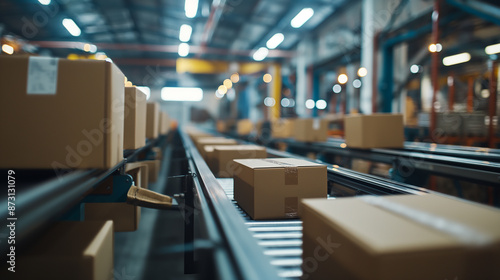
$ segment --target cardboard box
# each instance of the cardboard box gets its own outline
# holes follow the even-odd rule
[[[320,119],[314,119],[308,118],[310,119],[296,119],[294,122],[294,127],[293,131],[294,133],[294,140],[302,142],[323,142],[327,140],[327,121]]]
[[[237,123],[237,134],[240,135],[248,135],[252,133],[254,129],[254,125],[253,122],[248,119],[243,119],[245,120],[239,120]]]
[[[152,103],[147,103],[147,113],[146,134],[146,138],[150,139],[154,139],[158,137],[159,135],[159,129],[158,131],[159,125],[159,107],[160,107],[159,103],[155,102],[150,102]]]
[[[216,131],[220,133],[225,133],[229,131],[229,126],[227,122],[227,121],[222,120],[218,120],[216,123]]]
[[[118,202],[116,203],[84,203],[84,209],[85,221],[103,221],[112,220],[114,224],[114,232],[128,232],[137,230],[140,221],[141,213],[141,208],[137,206],[132,205],[125,202]]]
[[[233,171],[235,171],[236,165],[232,160],[239,159],[262,158],[267,158],[267,152],[265,147],[258,146],[254,145],[229,145],[224,146],[212,146],[214,151],[207,156],[213,168],[212,170],[217,177],[224,178],[233,178]]]
[[[360,148],[364,149],[375,148],[400,148],[404,147],[404,136],[403,115],[399,114],[383,114],[345,116],[345,142],[348,148]]]
[[[329,200],[302,200],[300,215],[303,221],[303,279],[381,279],[406,279],[410,280],[431,279],[500,279],[500,271],[498,267],[500,260],[500,210],[494,208],[440,195],[396,195],[380,197],[370,196]]]
[[[143,161],[139,161],[137,162],[127,163],[125,167],[125,172],[130,175],[131,175],[134,181],[135,185],[140,187],[143,188],[148,188],[149,180],[149,164]]]
[[[36,241],[18,256],[16,260],[17,265],[15,273],[8,271],[0,273],[1,279],[44,279],[65,280],[69,279],[82,280],[108,280],[113,278],[114,260],[113,221],[95,222],[97,221],[73,222],[66,221],[64,222],[58,222],[49,228],[46,232],[41,235],[36,237]],[[4,278],[2,274],[9,273]]]
[[[160,111],[159,120],[159,134],[161,135],[165,135],[169,132],[170,126],[170,121],[168,117],[168,114],[162,111]]]
[[[125,87],[125,110],[124,139],[124,149],[137,149],[146,145],[146,95],[141,91],[135,87]]]
[[[148,167],[148,182],[151,183],[156,182],[158,178],[161,166],[161,161],[159,160],[149,160],[145,161],[141,161],[141,163],[146,164]]]
[[[294,119],[277,119],[279,120],[272,121],[271,124],[271,134],[272,138],[291,138],[294,134]]]
[[[42,57],[12,56],[0,56],[0,102],[3,106],[0,112],[0,130],[4,134],[0,139],[0,168],[32,168],[43,169],[100,168],[104,169],[113,167],[123,159],[124,109],[124,74],[113,64],[105,61],[81,60],[77,61]]]
[[[254,219],[271,219],[296,218],[300,199],[307,198],[327,198],[327,166],[303,160],[291,158],[273,158],[271,159],[249,159],[233,160],[236,164],[234,174],[234,196],[239,205],[248,215]]]
[[[234,145],[238,144],[237,140],[220,137],[204,137],[206,138],[202,138],[198,139],[197,144],[196,143],[198,150],[203,157],[204,155],[204,146],[211,145]]]
[[[207,165],[211,170],[215,175],[215,168],[214,163],[215,165],[214,158],[214,148],[217,146],[207,145],[203,147],[203,158],[204,158]]]

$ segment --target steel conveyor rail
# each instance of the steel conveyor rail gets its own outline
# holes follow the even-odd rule
[[[322,142],[308,143],[298,142],[291,139],[278,140],[283,142],[293,149],[298,149],[316,152],[326,154],[331,154],[391,164],[395,163],[407,168],[427,171],[432,173],[485,183],[486,184],[500,185],[500,162],[495,162],[478,160],[441,155],[437,155],[418,152],[411,152],[389,149],[369,149],[365,150],[357,149],[351,149],[329,142]],[[490,156],[498,157],[491,154]]]
[[[184,132],[180,132],[186,150],[189,154],[200,183],[198,193],[203,194],[205,198],[202,203],[208,205],[225,239],[215,242],[225,242],[229,248],[233,257],[232,261],[239,270],[239,277],[243,279],[275,279],[279,278],[298,279],[302,274],[301,267],[302,223],[299,219],[287,220],[269,220],[261,221],[253,220],[242,210],[233,199],[233,179],[215,178],[189,138]],[[328,180],[339,183],[356,190],[359,195],[367,194],[378,195],[403,194],[422,194],[431,192],[425,189],[373,176],[360,173],[336,166],[323,163],[328,166]],[[269,157],[292,157],[313,161],[296,155],[267,148]]]
[[[125,159],[112,168],[106,170],[98,169],[76,170],[64,170],[65,174],[59,174],[49,170],[41,171],[19,170],[13,169],[17,173],[13,175],[18,183],[16,187],[16,199],[15,203],[16,207],[15,216],[18,218],[16,224],[16,243],[25,245],[29,243],[30,238],[35,236],[63,215],[80,201],[97,186],[109,176],[124,166],[126,159]],[[47,179],[41,182],[35,182],[23,183],[20,176],[27,177],[31,176],[37,172],[43,174]],[[0,219],[6,221],[9,216],[7,204],[7,198],[1,200],[0,205]],[[155,142],[150,141],[147,145],[139,149],[132,151],[127,154],[128,158],[134,158],[140,153],[151,147]],[[8,250],[8,242],[0,242],[0,250],[2,254]],[[0,236],[8,236],[7,227],[0,229]],[[50,172],[50,176],[46,175]]]

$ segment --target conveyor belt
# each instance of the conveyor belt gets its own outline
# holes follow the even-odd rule
[[[276,220],[256,221],[251,219],[244,211],[240,209],[233,197],[233,179],[226,179],[219,178],[218,181],[224,190],[227,196],[232,202],[238,211],[245,220],[245,224],[248,226],[248,230],[252,233],[253,237],[257,239],[257,243],[263,248],[264,254],[271,258],[271,264],[277,267],[279,277],[287,279],[299,279],[302,274],[301,266],[302,262],[301,256],[302,252],[301,246],[302,244],[302,221],[297,219],[289,220]]]

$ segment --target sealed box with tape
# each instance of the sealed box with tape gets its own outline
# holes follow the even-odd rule
[[[498,267],[500,260],[500,210],[451,197],[430,194],[426,195],[397,195],[382,197],[367,196],[329,200],[311,199],[303,200],[300,209],[300,216],[303,221],[303,279],[350,279],[369,280],[401,279],[410,280],[433,279],[500,279],[500,271]]]
[[[204,151],[205,153],[204,147],[208,145],[237,145],[238,143],[236,140],[222,137],[204,137],[206,138],[202,138],[198,139],[196,145],[200,153],[203,157],[205,156]]]
[[[279,119],[271,122],[271,134],[272,138],[291,138],[294,134],[294,119]],[[326,136],[326,131],[325,134]]]
[[[213,152],[206,154],[207,162],[216,176],[222,178],[232,178],[234,169],[236,171],[236,166],[233,160],[238,159],[266,158],[267,156],[266,148],[261,146],[251,145],[227,145],[223,146],[213,146]],[[205,146],[206,149],[209,146]]]
[[[151,139],[156,139],[159,135],[159,127],[160,107],[159,103],[155,102],[151,102],[147,103],[147,113],[146,134],[146,138]]]
[[[1,56],[0,61],[0,103],[3,107],[0,111],[0,129],[3,135],[0,139],[0,168],[31,168],[56,170],[78,168],[111,168],[123,159],[124,125],[124,74],[113,64],[105,61],[87,60],[70,60],[44,57],[12,56]]]
[[[272,219],[297,218],[298,209],[298,205],[301,199],[306,198],[327,198],[327,166],[303,160],[291,158],[269,158],[267,159],[248,159],[234,160],[235,166],[233,177],[234,179],[234,196],[239,205],[248,215],[254,219]]]
[[[315,119],[310,118],[306,119],[297,119],[294,121],[293,138],[298,141],[305,142],[323,142],[327,140],[327,129],[328,121],[321,119]]]

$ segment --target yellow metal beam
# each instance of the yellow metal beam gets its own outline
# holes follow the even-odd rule
[[[272,97],[274,98],[275,102],[274,106],[272,108],[271,120],[276,120],[280,118],[281,99],[282,83],[281,69],[281,65],[277,64],[275,64],[270,68],[272,69],[271,74],[273,78],[272,81]]]
[[[199,59],[187,58],[180,58],[176,60],[176,69],[177,73],[185,73],[187,72],[197,74],[211,74],[224,73],[229,71],[229,63],[224,61],[211,61]]]

